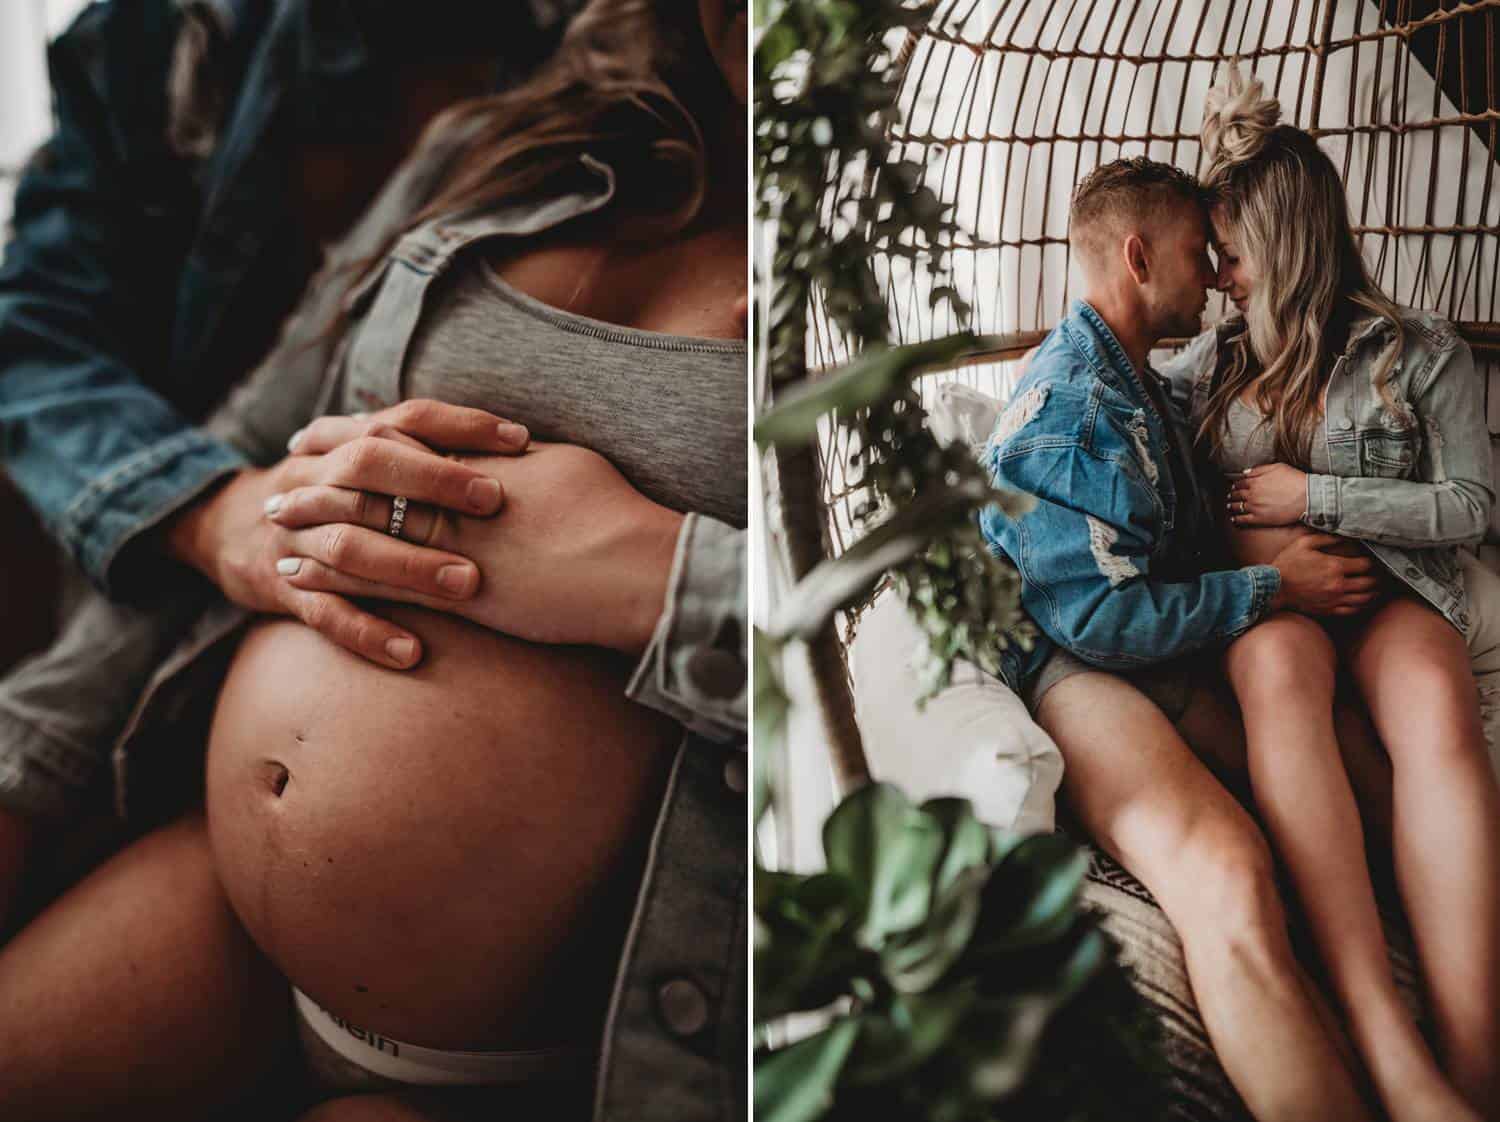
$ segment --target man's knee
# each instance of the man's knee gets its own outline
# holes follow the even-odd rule
[[[1248,820],[1242,825],[1217,824],[1212,830],[1193,831],[1181,842],[1179,867],[1175,874],[1187,888],[1173,920],[1186,943],[1198,938],[1238,956],[1268,964],[1279,962],[1286,935],[1286,915],[1275,880],[1273,858],[1265,839]]]

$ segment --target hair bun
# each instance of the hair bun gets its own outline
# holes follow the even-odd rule
[[[1202,149],[1210,170],[1249,159],[1258,153],[1281,118],[1278,99],[1263,96],[1263,84],[1257,78],[1245,81],[1235,59],[1228,62],[1224,79],[1206,94],[1201,132]]]

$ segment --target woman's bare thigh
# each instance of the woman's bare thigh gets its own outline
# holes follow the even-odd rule
[[[208,814],[217,867],[234,907],[257,944],[293,983],[333,1014],[392,1039],[436,1048],[503,1049],[592,1040],[605,1008],[649,834],[680,729],[623,698],[627,668],[605,652],[533,646],[419,609],[391,609],[388,614],[423,637],[428,656],[415,671],[391,672],[358,659],[295,623],[269,621],[252,628],[233,663],[216,711],[208,758]]]
[[[285,987],[236,920],[214,874],[202,815],[193,815],[131,844],[46,909],[0,951],[0,1117],[36,1121],[149,1117],[155,1122],[199,1118],[264,1081],[291,1044],[292,1025]]]

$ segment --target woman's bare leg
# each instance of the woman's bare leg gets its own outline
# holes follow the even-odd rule
[[[151,834],[113,858],[43,912],[0,951],[0,1117],[35,1122],[148,1117],[154,1121],[196,1120],[254,1087],[271,1069],[292,1037],[287,986],[248,941],[229,908],[215,877],[202,818],[196,815]]]
[[[1434,611],[1405,597],[1382,607],[1349,646],[1348,658],[1394,768],[1394,844],[1397,876],[1428,986],[1445,1065],[1460,1090],[1489,1117],[1500,1117],[1500,796],[1488,756],[1466,640]]]
[[[1459,1119],[1469,1116],[1441,1073],[1401,999],[1392,974],[1367,863],[1360,817],[1336,738],[1333,709],[1337,651],[1322,626],[1302,615],[1280,613],[1254,627],[1229,646],[1224,663],[1244,716],[1252,787],[1262,820],[1288,870],[1338,996],[1349,1017],[1351,1033],[1392,1119]]]
[[[1044,696],[1036,717],[1060,747],[1065,763],[1063,794],[1093,837],[1151,890],[1179,934],[1196,999],[1221,1062],[1252,1113],[1264,1122],[1335,1122],[1372,1117],[1302,985],[1274,883],[1271,853],[1251,819],[1194,755],[1159,709],[1130,684],[1110,674],[1079,674],[1057,684]]]

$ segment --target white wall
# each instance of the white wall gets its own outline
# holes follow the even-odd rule
[[[50,105],[44,52],[46,40],[61,31],[85,5],[87,0],[0,0],[0,223],[9,220],[15,172],[50,130]]]

